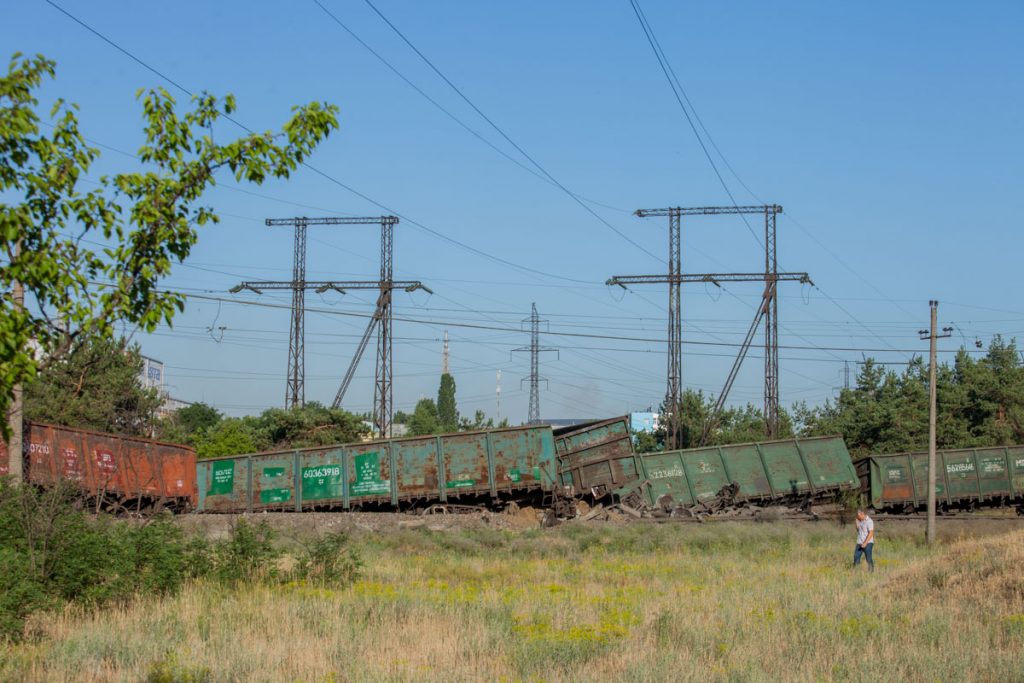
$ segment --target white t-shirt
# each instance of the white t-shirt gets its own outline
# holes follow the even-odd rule
[[[871,518],[866,516],[864,520],[856,522],[858,532],[857,537],[857,544],[862,545],[868,537],[869,533],[873,531],[874,527],[873,521]],[[874,539],[872,538],[872,544]]]

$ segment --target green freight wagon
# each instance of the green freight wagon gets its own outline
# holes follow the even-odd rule
[[[358,443],[224,457],[197,462],[198,510],[202,512],[239,512],[267,510],[353,509],[364,506],[397,508],[422,503],[478,502],[507,499],[514,500],[561,493],[557,478],[553,435],[549,426],[532,426]]]
[[[638,478],[628,415],[602,421],[555,429],[554,436],[560,481],[567,491],[574,495],[589,494],[599,499],[608,492]]]
[[[833,499],[837,493],[858,489],[859,481],[849,454],[841,437],[836,436],[742,444],[660,452],[635,456],[639,478],[636,483],[622,487],[614,492],[619,499],[656,508],[662,496],[670,496],[676,505],[691,506],[716,497],[723,487],[735,484],[739,488],[734,500],[755,502],[818,501]]]
[[[971,449],[942,450],[937,452],[936,502],[943,509],[971,509],[977,506],[996,506],[1016,504],[1019,512],[1024,512],[1024,445]],[[880,509],[909,512],[925,509],[927,505],[928,452],[916,452],[867,456],[858,460],[856,466],[863,493],[873,507]]]

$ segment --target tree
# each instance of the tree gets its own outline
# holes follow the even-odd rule
[[[413,413],[408,422],[409,432],[411,436],[428,435],[439,433],[439,428],[438,411],[436,403],[431,399],[424,398],[419,400],[416,405]]]
[[[437,402],[438,426],[441,432],[445,433],[456,432],[459,428],[459,416],[456,404],[456,385],[453,376],[447,372],[441,375]]]
[[[250,453],[262,450],[258,445],[260,440],[255,427],[250,420],[235,418],[226,418],[215,425],[205,429],[195,437],[194,443],[198,457],[203,458]]]
[[[266,410],[257,418],[252,418],[254,427],[258,434],[258,440],[263,448],[297,448],[356,442],[366,429],[360,417],[341,409],[329,408],[315,401],[289,410],[274,408]]]
[[[854,388],[842,390],[836,400],[817,408],[798,407],[797,414],[801,435],[841,434],[855,457],[868,454],[923,450],[927,448],[928,422],[928,368],[922,359],[914,358],[901,373],[886,372],[870,359],[863,365]],[[937,368],[938,418],[937,444],[941,448],[978,447],[1018,443],[1024,440],[1024,370],[1014,341],[1005,342],[997,334],[983,358],[973,359],[962,348],[951,366],[944,364]]]
[[[167,418],[161,421],[158,427],[159,437],[164,440],[191,445],[195,445],[196,438],[206,430],[214,428],[224,417],[220,411],[202,402],[197,402],[177,410]]]
[[[0,314],[0,411],[6,414],[17,387],[32,380],[40,369],[63,358],[82,336],[112,337],[117,322],[148,332],[171,320],[184,307],[184,296],[158,287],[174,265],[187,258],[198,237],[197,228],[219,220],[212,208],[197,205],[204,191],[215,183],[215,174],[223,168],[237,180],[259,184],[268,177],[287,178],[337,125],[337,107],[316,102],[297,108],[278,134],[254,133],[220,144],[207,133],[216,120],[235,111],[234,97],[221,99],[205,92],[193,98],[191,110],[180,115],[174,98],[162,89],[140,90],[146,140],[138,154],[146,170],[100,177],[99,187],[86,192],[78,188],[100,153],[87,145],[79,128],[74,106],[58,100],[51,111],[52,131],[41,134],[36,91],[44,79],[55,76],[55,63],[41,56],[27,59],[16,53],[0,83],[0,192],[15,203],[0,203],[0,290],[16,294],[23,289],[29,305],[19,306],[15,296],[4,296]],[[103,248],[89,248],[94,239],[105,242]]]
[[[488,418],[483,410],[476,410],[473,419],[464,418],[460,418],[458,427],[459,431],[475,431],[495,428],[495,426],[493,418]],[[497,429],[505,428],[509,427],[508,419],[506,418],[498,422]]]
[[[77,338],[69,352],[59,360],[45,365],[27,389],[25,397],[25,415],[27,419],[72,427],[137,436],[150,436],[155,422],[155,414],[164,401],[154,388],[143,388],[139,376],[144,365],[137,346],[128,346],[125,340],[111,340],[94,335]]]

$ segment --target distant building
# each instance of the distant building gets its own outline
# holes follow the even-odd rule
[[[140,356],[143,362],[139,375],[140,384],[145,388],[155,389],[163,399],[163,403],[157,411],[158,417],[167,417],[177,410],[192,405],[192,403],[171,397],[165,389],[164,380],[165,382],[164,364],[160,361],[147,356]]]
[[[630,428],[633,433],[652,433],[656,431],[658,427],[658,422],[659,414],[652,412],[635,412],[630,414]]]

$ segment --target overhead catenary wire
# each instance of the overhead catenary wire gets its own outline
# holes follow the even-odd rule
[[[571,278],[516,263],[475,247],[445,234],[418,221],[375,199],[306,162],[300,162],[303,167],[327,181],[347,191],[390,214],[399,217],[402,221],[438,238],[488,260],[521,271],[557,280],[588,284],[593,284],[589,281]],[[195,93],[153,67],[136,55],[126,49],[62,7],[52,0],[44,0],[50,5],[72,20],[146,69],[188,96],[195,97]],[[253,130],[232,116],[222,113],[221,116],[249,134],[254,134]],[[593,211],[584,205],[588,211]]]
[[[631,245],[663,264],[665,260],[658,256],[617,228],[587,205],[582,199],[571,191],[528,153],[485,113],[457,86],[418,48],[369,0],[364,1],[402,41],[471,108],[509,144],[535,167],[545,177],[592,216],[605,226]]]

